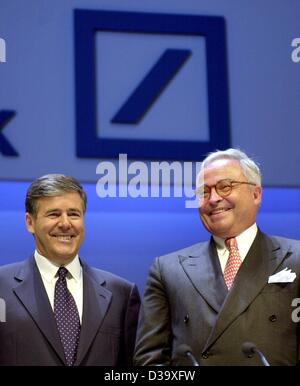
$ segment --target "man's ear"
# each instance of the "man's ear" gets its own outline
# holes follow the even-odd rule
[[[25,216],[25,220],[27,229],[30,233],[34,234],[34,221],[33,217],[30,213],[26,212]]]
[[[254,187],[253,192],[253,193],[255,204],[260,205],[262,196],[262,187],[257,185],[257,186]]]

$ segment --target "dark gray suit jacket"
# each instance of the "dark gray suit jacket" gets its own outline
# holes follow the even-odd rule
[[[53,312],[39,272],[33,257],[23,262],[8,265],[0,268],[0,297],[6,302],[6,321],[0,324],[0,365],[65,365],[65,359]],[[83,270],[83,312],[82,325],[76,365],[88,366],[93,365],[104,366],[127,365],[132,364],[132,356],[134,345],[139,304],[139,296],[136,286],[121,278],[107,272],[92,268],[81,262]]]
[[[227,291],[213,239],[208,242],[200,243],[179,251],[156,259],[151,267],[141,307],[135,354],[135,365],[143,365],[172,364],[171,359],[175,354],[178,346],[182,344],[189,345],[198,361],[203,365],[260,365],[258,357],[246,358],[241,351],[242,344],[248,341],[253,342],[265,355],[272,365],[296,365],[299,360],[299,325],[291,320],[292,311],[296,308],[291,305],[294,298],[300,298],[300,241],[275,237],[269,237],[259,231],[237,275],[231,291]],[[297,274],[296,279],[290,283],[268,284],[268,277],[287,267]]]

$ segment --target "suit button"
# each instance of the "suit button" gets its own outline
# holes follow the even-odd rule
[[[277,321],[277,316],[273,314],[273,315],[270,316],[269,319],[272,323],[273,322]]]
[[[208,359],[210,355],[210,353],[211,352],[207,351],[203,353],[202,354],[202,358],[204,359]]]
[[[189,315],[188,314],[184,316],[184,321],[183,319],[184,323],[187,323],[189,320]]]

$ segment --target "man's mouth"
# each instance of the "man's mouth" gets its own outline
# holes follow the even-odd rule
[[[213,210],[209,213],[212,217],[212,215],[217,215],[227,211],[231,210],[231,208],[217,208]]]
[[[60,241],[69,241],[76,236],[74,235],[50,235]]]

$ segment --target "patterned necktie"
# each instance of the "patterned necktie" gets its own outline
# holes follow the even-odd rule
[[[229,238],[225,240],[225,244],[229,251],[229,255],[224,271],[224,279],[228,289],[230,289],[233,283],[235,277],[242,263],[242,260],[240,256],[238,248],[236,239],[234,238]]]
[[[72,366],[75,363],[80,333],[80,320],[75,301],[67,286],[66,278],[68,271],[65,267],[60,267],[58,270],[58,278],[55,285],[54,304],[54,313],[61,341],[63,346],[67,364],[68,366]]]

